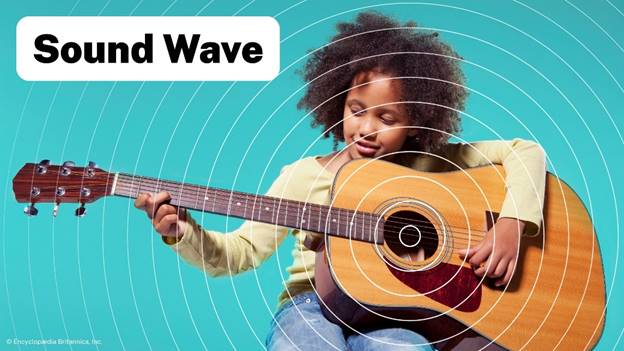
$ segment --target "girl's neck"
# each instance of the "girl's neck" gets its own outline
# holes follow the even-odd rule
[[[342,152],[345,150],[340,151],[336,151],[324,156],[319,157],[316,159],[319,164],[325,168],[329,173],[336,174],[341,167],[350,160],[346,152]]]

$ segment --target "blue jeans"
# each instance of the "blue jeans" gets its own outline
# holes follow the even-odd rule
[[[315,292],[310,292],[297,295],[279,309],[275,315],[266,342],[268,350],[272,351],[293,350],[307,351],[318,350],[355,350],[359,351],[388,350],[397,350],[404,351],[425,350],[429,351],[434,350],[423,336],[411,330],[400,328],[388,328],[372,330],[363,334],[351,334],[352,330],[345,330],[340,326],[329,321],[323,315]]]

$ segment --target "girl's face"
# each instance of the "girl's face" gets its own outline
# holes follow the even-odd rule
[[[343,133],[347,146],[345,150],[350,159],[366,158],[375,158],[401,150],[407,138],[415,135],[417,130],[409,127],[410,123],[405,109],[405,105],[400,103],[400,84],[398,80],[391,80],[389,75],[373,71],[358,73],[354,78],[352,86],[362,85],[349,91],[345,102],[343,118]]]

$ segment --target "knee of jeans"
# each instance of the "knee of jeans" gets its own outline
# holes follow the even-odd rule
[[[371,350],[385,350],[408,351],[433,351],[433,348],[425,338],[411,338],[408,340],[400,340],[394,339],[390,337],[384,337],[380,338],[376,338],[371,341],[380,346],[377,348],[371,348]]]
[[[268,351],[280,351],[301,350],[296,346],[294,341],[289,339],[283,335],[273,336],[270,334],[266,341],[266,347]]]
[[[355,350],[384,350],[417,351],[431,351],[435,350],[426,338],[415,332],[407,329],[399,328],[388,328],[384,329],[379,329],[368,332],[363,335],[353,335],[348,340],[350,345]]]
[[[291,302],[279,309],[273,317],[270,330],[266,340],[266,345],[275,344],[285,345],[290,344],[289,338],[294,337],[299,339],[308,327],[314,325],[323,318],[318,302],[314,296],[307,294],[300,296],[296,296]]]

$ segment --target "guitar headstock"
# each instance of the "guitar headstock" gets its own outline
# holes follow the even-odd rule
[[[53,214],[57,215],[59,203],[80,203],[80,207],[74,212],[78,216],[83,216],[86,212],[84,204],[89,203],[109,194],[112,186],[114,175],[99,168],[93,162],[89,162],[88,167],[76,167],[74,163],[70,161],[65,162],[61,165],[51,165],[48,159],[37,163],[28,163],[23,166],[13,179],[13,189],[17,202],[30,203],[23,211],[28,215],[36,215],[38,211],[34,205],[38,203],[55,203]]]

